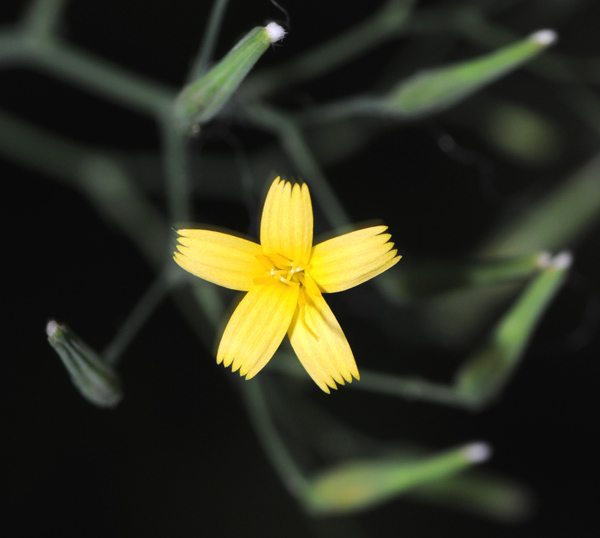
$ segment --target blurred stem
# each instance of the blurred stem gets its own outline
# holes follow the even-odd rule
[[[214,0],[200,49],[188,76],[188,82],[191,82],[203,75],[208,69],[209,62],[213,56],[218,34],[222,25],[224,14],[228,4],[228,0]]]
[[[468,357],[458,373],[454,384],[433,383],[423,379],[397,376],[361,369],[361,381],[350,384],[350,388],[409,399],[417,399],[477,411],[483,409],[497,395],[514,371],[523,355],[536,327],[547,307],[558,291],[566,278],[571,261],[570,255],[562,253],[545,261],[545,266],[531,281],[520,296],[498,322],[486,341]],[[292,375],[305,375],[287,361],[273,361],[273,367]]]
[[[189,158],[187,149],[188,143],[188,135],[180,129],[173,113],[172,107],[168,107],[160,118],[160,125],[162,137],[165,174],[167,196],[169,212],[169,221],[181,224],[190,222],[192,213],[191,205],[190,172]]]
[[[416,297],[425,297],[462,288],[499,284],[499,283],[523,281],[541,268],[549,256],[548,252],[525,254],[512,257],[494,258],[470,260],[462,262],[424,262],[413,265],[403,266],[402,271],[393,274],[393,281],[389,283],[389,288],[393,293],[393,298],[398,300]]]
[[[335,228],[347,227],[351,221],[348,215],[332,189],[307,143],[300,129],[288,115],[273,108],[263,105],[253,104],[245,107],[244,111],[246,115],[252,122],[276,136],[290,159],[316,195],[316,199],[330,225]]]
[[[24,32],[0,32],[0,66],[7,65],[32,66],[96,95],[141,113],[154,117],[161,112],[172,103],[176,95],[174,91],[157,82],[120,68],[100,58],[53,40],[38,41]]]
[[[285,88],[305,82],[333,70],[357,57],[365,54],[372,49],[388,40],[401,34],[403,27],[411,12],[415,0],[390,0],[377,11],[359,25],[337,35],[329,41],[275,68],[263,70],[250,78],[242,90],[245,96],[255,97],[280,91]]]
[[[307,124],[322,124],[363,117],[388,118],[391,116],[390,112],[382,107],[382,102],[380,98],[369,96],[358,96],[321,105],[312,106],[309,110],[303,111],[295,116],[299,122]],[[395,123],[401,123],[403,118],[395,116],[393,119]]]
[[[107,221],[113,223],[135,244],[146,259],[156,268],[163,265],[167,241],[167,225],[158,210],[137,188],[123,167],[114,159],[108,158],[104,154],[68,140],[0,111],[0,152],[27,167],[42,173],[50,175],[83,194]]]
[[[269,413],[269,407],[266,401],[261,379],[257,377],[250,382],[242,381],[242,390],[249,416],[265,451],[288,491],[296,497],[303,499],[308,488],[308,483],[293,457],[287,449]]]
[[[479,408],[479,402],[474,402],[473,399],[460,393],[455,386],[431,382],[424,379],[397,376],[361,369],[361,378],[359,383],[353,383],[350,387],[360,390],[397,397],[401,397],[410,400],[416,399],[429,402],[475,410]]]
[[[114,365],[118,362],[124,352],[169,292],[175,277],[175,269],[169,259],[168,264],[158,275],[150,286],[142,296],[129,315],[121,325],[119,330],[112,342],[107,345],[102,354],[103,359],[107,364]]]
[[[502,522],[519,522],[531,515],[533,502],[531,494],[523,487],[499,477],[479,471],[467,471],[442,480],[432,482],[407,492],[408,497],[464,510],[481,516],[489,517]]]
[[[519,215],[511,215],[509,221],[494,234],[479,251],[481,255],[494,256],[509,256],[541,249],[557,250],[561,248],[571,247],[574,241],[600,217],[600,153],[585,166],[563,182],[536,204],[528,205],[527,211]]]
[[[23,18],[22,25],[25,31],[35,39],[40,41],[50,39],[56,31],[68,0],[36,0],[32,1]]]

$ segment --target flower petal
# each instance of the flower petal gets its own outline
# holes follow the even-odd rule
[[[271,186],[266,198],[263,210],[261,222],[260,239],[265,254],[280,254],[292,261],[300,261],[304,264],[308,263],[312,249],[313,233],[313,214],[309,190],[306,184],[294,184],[277,178]]]
[[[292,286],[273,280],[273,284],[257,285],[250,290],[235,309],[224,331],[217,354],[217,362],[222,363],[227,367],[233,364],[232,371],[240,370],[240,375],[245,376],[249,379],[258,373],[272,357],[286,334],[298,303],[299,286]]]
[[[322,296],[317,297],[305,294],[305,305],[297,309],[288,332],[291,343],[301,363],[312,378],[323,391],[330,393],[329,388],[336,388],[336,383],[342,384],[346,381],[351,382],[353,377],[359,380],[359,375],[352,351],[338,321]]]
[[[174,259],[182,268],[203,279],[234,290],[247,291],[254,287],[253,279],[265,272],[256,256],[262,254],[262,249],[260,245],[251,241],[227,234],[209,230],[178,230],[178,252],[174,252]]]
[[[389,241],[391,235],[382,233],[388,228],[385,226],[376,226],[348,233],[323,242],[314,247],[310,263],[312,267],[310,275],[324,292],[339,292],[353,287],[374,277],[388,269],[397,263],[401,256],[397,256],[397,250],[393,249],[394,244]]]

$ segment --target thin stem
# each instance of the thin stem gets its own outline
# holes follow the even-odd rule
[[[389,111],[385,106],[384,100],[371,96],[358,96],[353,98],[336,101],[323,105],[311,107],[312,108],[297,115],[298,121],[309,125],[329,123],[363,117],[370,117],[381,118],[392,117],[397,124],[403,119],[396,115],[392,116]]]
[[[52,38],[55,33],[66,6],[68,0],[34,0],[28,9],[22,22],[24,30],[30,34],[33,39],[43,40]]]
[[[483,406],[485,402],[469,397],[465,397],[455,386],[431,382],[423,379],[397,376],[361,369],[361,378],[359,383],[352,383],[349,387],[356,389],[385,395],[405,398],[410,400],[415,399],[472,410],[476,410]]]
[[[264,390],[261,386],[262,381],[257,377],[250,382],[242,382],[242,393],[244,397],[251,421],[265,450],[273,465],[279,474],[284,484],[292,494],[301,499],[305,496],[309,484],[282,440],[270,415],[265,397]]]
[[[156,82],[118,67],[102,59],[64,44],[53,41],[40,42],[30,38],[19,32],[3,32],[0,36],[0,63],[10,65],[31,65],[40,69],[57,78],[61,78],[74,85],[87,90],[91,93],[147,115],[155,116],[172,103],[176,95],[175,91]]]
[[[287,115],[270,107],[254,104],[245,108],[246,116],[257,125],[274,134],[279,140],[289,157],[315,192],[317,201],[321,207],[325,216],[332,227],[337,228],[348,226],[351,222],[348,215],[332,189],[296,123]]]
[[[188,76],[188,82],[191,82],[201,76],[207,71],[209,62],[213,56],[218,34],[221,27],[225,11],[228,4],[228,0],[214,0],[200,49]]]
[[[151,315],[166,296],[170,290],[173,281],[172,277],[174,268],[170,262],[159,274],[151,285],[142,296],[120,328],[113,340],[106,347],[102,355],[106,363],[113,365],[117,363],[125,350],[144,326]]]
[[[52,176],[83,194],[106,220],[119,228],[137,247],[153,267],[160,267],[165,259],[165,247],[167,243],[167,226],[159,211],[137,186],[117,159],[110,158],[103,154],[49,132],[5,113],[0,110],[0,151],[9,157],[25,166]]]
[[[490,236],[480,250],[481,255],[496,256],[510,256],[524,252],[529,252],[542,248],[550,250],[557,250],[567,245],[572,245],[600,216],[600,152],[581,168],[575,172],[536,203],[529,206],[527,212],[511,215],[511,219]]]
[[[171,106],[165,110],[160,119],[160,125],[162,137],[166,185],[166,191],[168,202],[170,221],[178,224],[187,223],[191,220],[190,171],[188,151],[187,152],[188,138],[186,133],[181,130],[175,120]]]

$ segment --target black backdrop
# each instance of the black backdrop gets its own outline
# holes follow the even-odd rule
[[[56,181],[2,156],[4,244],[4,346],[1,382],[2,486],[5,495],[0,522],[3,536],[273,536],[462,536],[508,537],[596,536],[599,528],[594,512],[598,504],[596,458],[598,352],[600,344],[592,323],[583,345],[572,347],[568,336],[598,295],[597,229],[574,245],[574,275],[541,324],[521,368],[499,402],[479,416],[412,402],[390,402],[388,416],[369,417],[375,434],[398,439],[406,434],[440,447],[485,438],[495,450],[489,467],[530,486],[538,503],[531,519],[512,526],[401,499],[355,518],[308,520],[283,488],[259,446],[229,377],[199,345],[170,301],[163,304],[131,347],[120,368],[125,382],[125,400],[115,411],[98,410],[81,399],[45,338],[44,327],[50,317],[67,322],[93,346],[102,350],[154,275],[128,241],[104,222],[84,198]],[[378,216],[390,225],[400,251],[406,256],[440,257],[467,252],[491,224],[504,199],[532,184],[555,181],[580,161],[586,150],[568,155],[552,170],[524,171],[492,155],[494,177],[501,196],[499,204],[483,200],[480,169],[451,160],[437,145],[438,132],[447,129],[464,148],[485,152],[469,132],[446,126],[442,118],[396,131],[379,140],[349,164],[327,171],[349,213],[358,221]],[[113,61],[173,85],[181,83],[201,35],[208,1],[73,1],[62,30],[73,41]],[[159,143],[154,123],[45,76],[15,67],[0,71],[0,107],[80,142],[119,149],[156,150]],[[265,66],[294,54],[363,18],[373,7],[309,1],[286,3],[293,27],[283,46],[264,56]],[[600,14],[593,2],[581,2],[581,9],[559,29],[562,51],[585,57],[600,53],[594,23]],[[266,1],[231,2],[218,50],[220,56],[250,27],[282,15]],[[301,89],[311,99],[325,101],[356,80],[350,68]],[[498,16],[522,34],[544,27],[514,1],[512,8]],[[368,176],[386,177],[398,196],[383,195],[367,202],[356,186]],[[368,397],[339,391],[335,407],[356,414],[368,413]],[[0,24],[14,23],[26,3],[2,2]],[[236,205],[200,207],[206,219],[245,212]],[[359,64],[361,85],[378,66],[372,59]],[[261,142],[241,127],[235,134],[249,147]],[[522,89],[511,78],[501,88],[510,93]],[[241,230],[248,223],[243,219],[226,223]]]

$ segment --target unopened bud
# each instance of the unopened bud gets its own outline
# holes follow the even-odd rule
[[[183,129],[191,131],[197,126],[211,120],[226,104],[255,64],[271,44],[284,38],[285,32],[281,26],[273,22],[264,27],[257,27],[253,29],[216,65],[198,79],[184,87],[177,99],[175,113],[177,120]]]
[[[50,320],[46,327],[49,343],[57,353],[70,375],[72,381],[83,397],[95,405],[101,407],[115,407],[120,401],[123,395],[120,378],[114,369],[100,358],[96,352],[90,348],[65,325],[59,325],[56,321]]]

